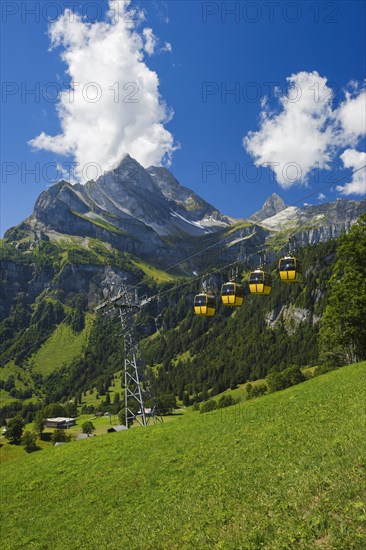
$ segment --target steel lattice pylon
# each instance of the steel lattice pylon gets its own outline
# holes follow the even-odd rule
[[[118,308],[124,342],[124,380],[125,402],[125,425],[129,428],[135,420],[142,426],[147,426],[150,422],[152,418],[154,422],[163,420],[159,412],[155,400],[153,400],[148,379],[144,377],[145,365],[135,332],[135,321],[134,316],[139,309],[148,302],[148,300],[142,301],[138,300],[137,291],[132,297],[125,286],[121,290],[117,297],[106,302],[97,307],[96,310],[113,307]],[[150,408],[146,407],[146,402],[149,402]]]

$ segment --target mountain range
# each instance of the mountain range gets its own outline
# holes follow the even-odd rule
[[[226,216],[188,188],[181,185],[168,169],[157,167],[144,168],[127,155],[117,168],[84,185],[74,185],[62,180],[41,193],[30,216],[17,226],[9,229],[0,243],[0,375],[0,390],[7,400],[49,395],[59,400],[73,392],[99,384],[107,388],[111,375],[120,368],[119,344],[120,340],[119,326],[99,324],[91,313],[84,314],[117,290],[123,282],[139,285],[140,293],[153,294],[165,284],[179,284],[167,298],[141,312],[142,336],[153,335],[162,322],[163,334],[158,331],[145,353],[150,364],[160,363],[165,366],[159,373],[158,387],[169,393],[174,386],[202,385],[204,380],[218,391],[225,389],[239,368],[241,378],[260,377],[270,368],[276,353],[280,362],[285,349],[292,350],[287,359],[299,363],[316,361],[316,333],[326,300],[326,282],[329,278],[338,236],[349,229],[366,209],[366,201],[340,200],[315,206],[287,206],[278,195],[272,193],[260,210],[247,219],[236,219]],[[287,249],[288,238],[296,237],[297,246],[320,243],[316,249],[305,252],[304,259],[307,281],[305,286],[286,289],[276,283],[269,301],[252,302],[231,318],[230,311],[220,311],[215,319],[216,339],[221,337],[237,350],[237,361],[228,362],[224,342],[220,347],[220,361],[216,358],[217,350],[210,348],[210,326],[193,322],[191,305],[192,295],[199,286],[194,276],[224,267],[239,260],[254,267],[264,246],[271,252],[270,262]],[[196,357],[194,371],[204,370],[206,374],[195,378],[188,360],[174,374],[169,365],[188,349],[190,358]],[[272,350],[272,331],[279,331],[280,344]],[[259,351],[257,333],[263,335],[263,349]],[[218,286],[226,273],[214,274]],[[217,363],[221,374],[214,372],[210,366]],[[316,288],[318,279],[322,281],[322,288]],[[190,285],[181,285],[182,276]]]
[[[94,238],[110,245],[119,251],[129,253],[163,268],[193,254],[207,242],[215,242],[215,235],[219,241],[229,233],[232,237],[225,247],[230,248],[239,239],[255,238],[263,243],[270,237],[279,233],[294,234],[301,245],[335,238],[348,229],[366,209],[366,202],[342,200],[315,206],[287,206],[275,192],[267,199],[262,208],[247,220],[226,216],[187,187],[182,186],[168,169],[160,167],[144,168],[127,154],[118,166],[95,180],[88,181],[85,185],[71,184],[62,180],[41,193],[30,216],[21,224],[5,232],[5,240],[15,244],[43,240],[54,242],[82,242],[84,246],[88,246],[87,238]],[[188,274],[198,267],[193,261],[188,269]],[[187,273],[187,265],[183,264],[180,269]],[[223,261],[227,260],[223,252]]]
[[[69,235],[96,238],[111,244],[118,250],[163,263],[171,246],[169,238],[184,242],[188,237],[198,237],[229,225],[229,219],[189,189],[180,185],[168,169],[157,167],[144,168],[127,154],[116,169],[106,173],[96,181],[92,180],[83,185],[72,185],[64,180],[60,181],[42,193],[36,202],[32,215],[15,229],[7,232],[4,237],[17,240],[18,234],[30,236],[36,240],[48,238],[52,241],[58,241],[65,238]]]
[[[169,271],[168,278],[177,275],[191,276],[215,266],[225,264],[252,256],[255,264],[257,249],[267,246],[278,252],[285,247],[289,237],[294,235],[299,246],[321,242],[336,238],[350,227],[366,209],[366,201],[339,200],[315,206],[286,206],[283,200],[274,193],[265,202],[262,209],[246,220],[226,216],[187,187],[182,186],[168,169],[159,167],[144,168],[127,154],[116,168],[83,185],[74,185],[62,180],[41,193],[37,200],[32,214],[19,225],[8,230],[1,242],[0,259],[2,274],[0,292],[3,299],[0,308],[0,320],[7,316],[19,292],[25,294],[27,303],[33,303],[40,294],[59,290],[66,293],[84,293],[91,304],[103,298],[103,292],[125,279],[135,283],[144,275],[151,276],[152,270]],[[39,256],[44,256],[44,269],[39,268]]]

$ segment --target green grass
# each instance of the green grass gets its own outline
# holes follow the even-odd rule
[[[230,235],[241,229],[244,229],[250,227],[254,225],[253,222],[249,222],[244,220],[245,221],[240,221],[233,224],[224,232],[228,235]]]
[[[87,216],[79,213],[75,211],[72,211],[74,215],[75,215],[95,225],[105,229],[115,234],[124,236],[128,235],[126,234],[128,233],[120,229],[103,218],[99,216],[95,215],[92,217]]]
[[[85,328],[79,333],[75,333],[69,325],[62,323],[59,325],[50,337],[31,358],[33,366],[33,371],[46,376],[59,369],[64,364],[70,363],[74,358],[81,354],[82,348],[86,344],[94,319],[94,314],[86,314],[85,321]]]
[[[86,392],[86,395],[82,394],[82,404],[78,406],[78,410],[81,410],[82,406],[85,405],[89,406],[92,405],[98,410],[98,405],[101,405],[102,401],[105,401],[106,395],[97,397],[97,392],[95,389],[92,393],[89,391]],[[114,375],[111,386],[109,386],[108,390],[110,395],[111,403],[113,403],[114,397],[114,393],[119,392],[121,401],[123,399],[124,391],[122,387],[121,371],[117,371]]]
[[[148,277],[158,283],[171,282],[176,281],[177,277],[172,275],[153,266],[149,265],[144,262],[140,260],[134,259],[131,258],[131,262],[137,267],[143,271]]]
[[[12,402],[17,401],[16,399],[10,396],[9,392],[3,389],[0,389],[0,407],[2,407]]]
[[[242,384],[239,384],[236,389],[233,390],[229,389],[213,397],[214,400],[217,401],[224,395],[230,395],[234,398],[236,399],[240,397],[245,400],[246,399],[248,394],[246,390],[248,384],[250,383],[252,387],[254,387],[260,385],[267,385],[267,380],[265,379],[259,379],[254,381]]]
[[[365,427],[365,402],[366,362],[337,370],[281,392],[204,415],[191,412],[176,417],[174,422],[112,434],[37,452],[2,466],[2,537],[2,549],[96,549],[204,549],[287,550],[296,549],[359,550],[366,547],[364,486],[366,458]]]
[[[23,369],[19,366],[15,364],[14,360],[11,360],[3,366],[0,370],[0,379],[6,381],[9,377],[9,376],[13,375],[15,379],[15,387],[20,390],[23,390],[29,387],[33,387],[33,382],[30,375],[30,370],[26,369]],[[13,397],[11,397],[9,393],[4,390],[0,390],[0,406],[4,406],[6,403],[11,402],[18,401]],[[30,401],[28,399],[26,402]]]
[[[64,364],[68,364],[82,353],[83,347],[87,342],[95,316],[94,314],[88,313],[85,317],[85,328],[79,333],[75,333],[69,325],[65,323],[61,323],[50,336],[41,346],[28,360],[25,367],[17,366],[12,359],[0,369],[0,379],[6,381],[10,375],[14,375],[15,381],[15,387],[19,390],[24,390],[30,388],[35,390],[34,383],[32,379],[32,373],[38,373],[47,376],[61,368]],[[6,390],[0,390],[0,406],[4,406],[9,403],[20,400],[13,397]],[[23,401],[25,403],[38,401],[37,392],[34,392],[32,397]]]
[[[2,436],[0,439],[0,462],[2,465],[9,462],[13,462],[14,460],[23,458],[27,456],[23,446],[10,444],[6,438]],[[44,450],[53,446],[52,442],[38,439],[36,443],[40,450]],[[30,430],[31,425],[25,427]]]

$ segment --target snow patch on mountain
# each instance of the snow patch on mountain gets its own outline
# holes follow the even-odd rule
[[[268,229],[275,231],[279,231],[283,230],[285,225],[294,225],[294,228],[299,220],[301,213],[301,209],[297,207],[292,207],[290,206],[285,209],[274,215],[260,222],[260,225]]]

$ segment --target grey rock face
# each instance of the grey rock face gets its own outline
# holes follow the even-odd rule
[[[271,311],[265,316],[265,320],[268,327],[272,329],[276,328],[277,324],[281,322],[289,335],[294,334],[299,324],[305,322],[311,324],[315,323],[319,319],[313,319],[312,316],[311,311],[305,308],[299,308],[291,305],[287,306],[283,305]]]
[[[302,219],[296,237],[300,246],[304,246],[308,244],[314,244],[338,238],[341,234],[349,231],[351,227],[366,210],[366,200],[361,201],[337,200],[337,201],[316,206],[306,206],[302,211]]]
[[[262,209],[254,213],[249,219],[258,222],[263,220],[276,214],[285,208],[286,208],[286,205],[282,198],[275,193],[274,193],[264,202]]]
[[[231,223],[228,219],[220,214],[216,209],[187,188],[181,186],[168,169],[151,167],[147,171],[136,161],[127,155],[117,167],[101,176],[97,181],[89,181],[84,185],[72,185],[62,180],[42,193],[36,202],[32,215],[18,227],[28,233],[48,235],[53,232],[84,237],[92,237],[109,243],[119,250],[137,255],[164,265],[171,254],[171,245],[167,241],[181,242],[181,246],[175,252],[177,259],[182,259],[187,251],[191,249],[186,243],[189,238],[203,236],[217,231]],[[7,238],[12,239],[13,235],[11,230],[6,233]]]
[[[282,199],[274,193],[265,202],[262,209],[254,214],[249,221],[228,218],[188,188],[181,185],[169,170],[159,167],[144,168],[136,161],[127,155],[116,168],[106,173],[96,181],[90,181],[83,185],[74,185],[62,180],[40,194],[31,216],[18,226],[7,231],[5,237],[16,250],[23,251],[25,255],[41,241],[59,242],[66,239],[70,246],[88,246],[89,240],[95,239],[120,252],[129,254],[149,264],[165,269],[173,264],[179,264],[175,271],[188,275],[219,265],[224,265],[249,258],[255,264],[259,259],[257,253],[269,237],[284,233],[284,243],[289,234],[295,235],[299,246],[336,238],[350,227],[366,209],[366,201],[352,201],[342,200],[317,206],[287,207]],[[118,277],[127,275],[120,269],[98,265],[70,265],[57,275],[45,268],[40,271],[28,265],[24,256],[24,265],[7,260],[1,266],[4,274],[0,290],[4,299],[0,308],[0,318],[5,316],[17,293],[24,292],[28,295],[31,303],[44,289],[57,287],[67,293],[84,291],[92,302],[107,284],[110,277],[118,282]],[[276,321],[277,314],[267,320],[270,325]]]

